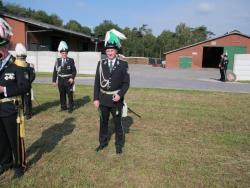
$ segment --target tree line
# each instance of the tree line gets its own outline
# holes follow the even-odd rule
[[[93,35],[101,40],[103,40],[107,31],[114,28],[126,35],[127,39],[123,41],[123,49],[122,53],[126,56],[152,57],[156,57],[161,58],[164,52],[170,51],[179,48],[209,39],[213,35],[213,32],[209,31],[206,26],[200,26],[193,28],[188,26],[184,23],[181,23],[176,26],[175,31],[165,30],[162,31],[159,36],[153,36],[151,27],[150,29],[147,24],[143,24],[138,27],[128,28],[130,27],[121,28],[116,24],[109,20],[105,20],[94,28],[93,32],[89,27],[81,25],[78,21],[74,20],[70,20],[63,26],[63,21],[60,17],[55,14],[48,15],[45,11],[40,10],[36,11],[29,8],[25,8],[18,5],[9,3],[3,4],[1,0],[0,1],[0,10],[13,15],[25,17],[29,18],[60,27],[79,32],[89,35]]]

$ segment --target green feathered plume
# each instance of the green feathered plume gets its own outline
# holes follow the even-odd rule
[[[106,47],[107,43],[115,45],[120,48],[121,46],[120,40],[126,39],[126,36],[120,32],[114,29],[109,30],[106,34],[105,39],[105,45]]]

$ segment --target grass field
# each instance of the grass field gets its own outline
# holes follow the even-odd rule
[[[12,180],[13,171],[7,171],[0,179],[0,187],[104,187],[172,187],[189,188],[196,187],[200,188],[207,187],[216,188],[233,187],[246,188],[250,186],[250,94],[172,90],[154,89],[130,89],[127,95],[127,102],[130,108],[142,115],[141,119],[130,113],[128,117],[124,119],[124,126],[126,134],[126,141],[123,154],[119,157],[115,153],[113,123],[110,124],[110,139],[109,146],[99,154],[94,151],[98,143],[98,135],[99,127],[98,114],[92,103],[92,86],[78,86],[75,95],[77,109],[71,114],[64,112],[59,112],[59,105],[57,89],[48,85],[34,85],[35,94],[39,105],[34,102],[34,117],[26,123],[26,142],[28,169],[22,178]]]

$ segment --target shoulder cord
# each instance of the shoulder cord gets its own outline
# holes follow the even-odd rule
[[[58,82],[59,75],[58,75],[61,70],[61,66],[58,66],[58,60],[57,58],[56,65],[56,74],[57,78],[56,78]]]
[[[100,84],[102,88],[105,88],[106,86],[109,87],[110,82],[107,78],[106,80],[103,74],[102,65],[102,61],[100,61],[99,71],[100,79]]]
[[[61,67],[63,66],[59,65],[61,66],[57,65],[60,63],[58,63],[59,59],[57,59],[56,66],[56,70],[58,75],[61,70]]]

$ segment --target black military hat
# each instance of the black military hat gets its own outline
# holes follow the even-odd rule
[[[117,44],[115,43],[109,43],[109,42],[105,45],[105,49],[117,49],[118,51],[119,48]]]

